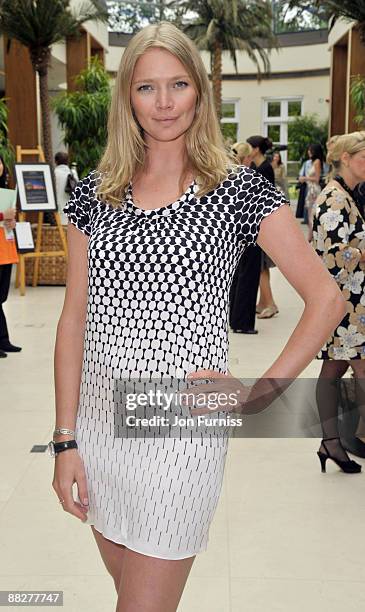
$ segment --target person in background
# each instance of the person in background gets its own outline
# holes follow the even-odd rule
[[[298,182],[305,182],[307,186],[305,201],[305,208],[307,209],[308,217],[308,225],[309,229],[308,234],[308,240],[312,242],[313,222],[313,218],[317,197],[321,193],[322,189],[321,181],[323,176],[324,158],[323,150],[321,144],[311,144],[308,150],[309,152],[312,165],[307,176],[300,177]]]
[[[21,347],[13,345],[10,341],[8,329],[5,314],[3,310],[3,305],[7,300],[10,284],[12,264],[6,264],[4,265],[0,265],[0,358],[6,358],[8,352],[17,352],[21,351]],[[3,222],[6,229],[15,229],[15,218],[16,212],[14,208],[10,208],[0,213],[0,222]],[[8,172],[2,156],[0,154],[0,188],[8,188]]]
[[[307,183],[300,178],[309,175],[310,170],[312,166],[312,161],[310,157],[310,151],[308,148],[307,152],[308,160],[304,161],[301,167],[298,178],[298,183],[297,187],[299,191],[296,212],[296,218],[303,218],[302,224],[308,224],[308,217],[307,210],[305,207],[305,201],[307,189]]]
[[[276,187],[280,189],[284,194],[288,201],[290,201],[285,165],[283,164],[280,152],[276,151],[273,155],[272,161],[271,163],[274,171],[275,179],[275,183]]]
[[[279,310],[274,300],[271,288],[270,279],[270,268],[275,267],[274,263],[271,259],[264,251],[260,250],[256,257],[260,257],[260,274],[259,278],[260,296],[258,303],[255,306],[255,311],[258,319],[268,319],[278,314]],[[252,136],[246,140],[253,148],[253,167],[273,185],[275,186],[275,175],[273,167],[266,157],[266,152],[272,149],[273,143],[269,138],[260,136]],[[256,290],[255,303],[257,299],[257,292]]]
[[[275,185],[275,178],[274,171],[271,164],[266,157],[266,153],[272,148],[273,144],[271,140],[267,137],[258,135],[247,138],[247,142],[252,146],[252,162],[251,166],[259,172],[263,176],[273,185]]]
[[[238,142],[231,146],[231,151],[240,165],[244,165],[250,167],[252,162],[252,154],[253,150],[250,144],[246,142]]]
[[[235,273],[230,292],[230,308],[229,323],[234,333],[257,334],[258,332],[255,328],[256,306],[258,289],[260,281],[261,267],[262,251],[258,245],[249,245],[241,259]],[[266,159],[264,154],[272,145],[271,141],[260,136],[256,136],[251,139],[247,139],[246,144],[251,148],[245,149],[241,145],[241,153],[236,154],[232,151],[238,159],[243,159],[245,156],[251,160],[250,166],[259,171],[263,176],[271,178],[270,182],[274,185],[274,172],[270,164]],[[248,155],[242,155],[242,151],[249,151]],[[260,165],[260,170],[256,167]]]
[[[361,471],[361,466],[350,459],[346,451],[352,450],[341,441],[338,423],[338,382],[350,365],[354,373],[356,387],[356,402],[360,415],[365,419],[365,329],[364,324],[365,302],[365,221],[356,201],[355,190],[358,185],[365,181],[365,131],[339,136],[329,148],[327,159],[333,168],[330,180],[317,199],[313,222],[313,247],[339,286],[347,303],[347,311],[343,319],[319,352],[316,359],[323,359],[321,371],[317,383],[316,394],[323,435],[323,439],[318,454],[324,472],[327,458],[332,459],[347,474]],[[356,454],[364,456],[365,444],[356,439]]]
[[[242,303],[245,294],[244,289],[246,268],[245,263],[246,251],[241,257],[233,276],[229,297],[229,320],[231,328],[235,329],[241,325],[242,315]],[[252,162],[252,148],[250,144],[246,142],[237,142],[231,146],[231,151],[234,156],[237,163],[250,167]],[[241,329],[241,333],[253,333],[254,321],[252,324],[252,328],[245,331],[245,329]]]
[[[67,225],[68,221],[67,217],[63,212],[64,207],[69,199],[72,191],[67,191],[67,185],[69,180],[69,176],[74,177],[70,184],[76,184],[79,180],[75,164],[73,164],[69,168],[69,158],[67,152],[57,152],[55,156],[55,168],[56,192],[56,198],[61,218],[61,222],[63,225]]]

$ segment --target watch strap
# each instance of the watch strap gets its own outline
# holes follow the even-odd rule
[[[78,448],[78,446],[76,440],[66,440],[68,441],[56,442],[54,444],[54,448],[55,454],[57,454],[64,451],[64,450]]]

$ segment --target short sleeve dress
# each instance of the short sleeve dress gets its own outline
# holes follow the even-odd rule
[[[350,360],[355,359],[365,359],[365,263],[360,261],[360,254],[358,249],[365,250],[365,221],[358,207],[350,195],[330,182],[317,198],[313,223],[313,246],[327,268],[338,284],[347,303],[347,311],[346,315],[317,355],[318,359]]]
[[[233,274],[241,254],[248,244],[255,244],[262,219],[286,203],[284,196],[254,170],[241,166],[208,194],[197,199],[198,188],[195,180],[177,201],[153,210],[142,210],[133,203],[131,184],[127,188],[125,198],[119,207],[114,208],[97,197],[95,192],[100,176],[95,170],[79,182],[64,210],[70,222],[88,237],[88,296],[82,373],[75,436],[85,468],[89,498],[88,524],[92,524],[107,538],[143,554],[165,559],[180,559],[192,556],[206,549],[210,525],[219,499],[228,444],[227,436],[210,434],[198,437],[160,437],[140,439],[113,436],[113,393],[116,379],[127,376],[132,380],[145,376],[183,377],[190,372],[206,368],[227,374],[228,344],[228,297]]]

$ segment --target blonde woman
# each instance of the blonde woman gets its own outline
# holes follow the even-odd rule
[[[215,380],[206,389],[219,393],[235,380],[227,370],[227,311],[229,286],[239,257],[248,244],[259,243],[270,255],[305,302],[304,314],[286,346],[263,377],[294,378],[307,366],[344,313],[344,301],[336,284],[300,232],[282,195],[252,169],[233,165],[227,156],[214,109],[210,83],[200,55],[193,42],[171,24],[164,22],[146,27],[132,38],[122,56],[116,79],[108,122],[108,141],[100,166],[77,185],[67,206],[69,262],[65,301],[57,331],[55,361],[57,441],[53,487],[64,510],[90,525],[102,557],[118,591],[117,612],[175,612],[195,556],[207,548],[209,528],[219,499],[227,449],[227,436],[208,428],[206,435],[184,437],[184,425],[172,436],[152,432],[143,423],[127,436],[115,436],[115,385],[123,379],[143,390],[144,381],[183,378],[192,373],[190,381]],[[255,385],[236,410],[246,410]],[[77,500],[72,497],[72,484],[77,484]],[[240,385],[243,399],[247,388]]]
[[[249,143],[245,142],[238,142],[231,146],[231,150],[233,154],[236,158],[239,165],[244,165],[250,167],[253,157],[253,148]]]
[[[364,384],[365,370],[365,221],[360,208],[356,202],[355,187],[365,180],[365,132],[350,133],[331,139],[327,159],[333,168],[331,179],[318,197],[316,203],[313,228],[313,245],[339,286],[347,304],[347,311],[345,317],[327,340],[316,358],[323,360],[319,381],[317,385],[317,400],[323,433],[323,440],[318,453],[324,470],[327,458],[334,460],[345,473],[360,472],[361,466],[350,459],[341,442],[339,434],[337,413],[338,397],[336,381],[343,376],[350,364],[356,380],[357,404],[360,414],[365,418],[365,388]]]

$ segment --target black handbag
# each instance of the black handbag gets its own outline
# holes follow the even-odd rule
[[[67,177],[67,179],[65,187],[65,191],[66,193],[71,194],[75,188],[77,184],[77,180],[75,178],[72,173],[69,173]]]

